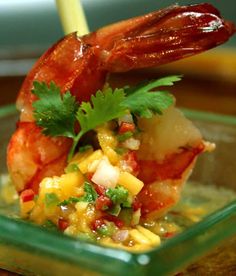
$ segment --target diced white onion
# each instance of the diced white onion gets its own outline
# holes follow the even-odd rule
[[[126,148],[130,149],[131,150],[138,150],[140,146],[140,141],[138,139],[134,139],[132,136],[131,138],[129,138],[122,143],[122,145]]]
[[[126,239],[127,241],[127,239],[129,235],[129,231],[127,230],[118,230],[114,235],[113,233],[112,239],[116,242],[124,242]]]
[[[111,165],[107,157],[104,157],[100,162],[92,178],[92,181],[96,184],[102,185],[103,186],[107,188],[114,188],[116,185],[118,181],[119,175],[120,173],[118,168]]]

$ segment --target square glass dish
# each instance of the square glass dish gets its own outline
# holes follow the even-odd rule
[[[171,275],[178,272],[183,268],[198,258],[208,253],[214,247],[236,234],[236,201],[232,200],[231,202],[176,236],[164,242],[157,248],[144,253],[132,253],[116,249],[108,248],[74,239],[61,234],[44,229],[18,219],[14,217],[14,208],[4,204],[0,199],[0,267],[12,271],[27,275],[155,275]],[[236,118],[187,110],[183,110],[186,114],[200,129],[205,139],[216,143],[218,148],[212,153],[201,156],[191,177],[193,181],[208,185],[214,184],[218,187],[223,187],[236,191],[236,161],[235,157],[236,147]],[[14,130],[14,124],[18,118],[14,106],[9,106],[0,109],[0,173],[6,173],[5,157],[7,144],[11,134]]]

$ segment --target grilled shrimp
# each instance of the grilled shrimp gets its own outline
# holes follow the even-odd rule
[[[10,174],[19,193],[29,187],[37,192],[40,181],[47,176],[61,175],[66,165],[68,152],[71,146],[71,140],[68,138],[44,136],[34,120],[32,103],[38,98],[31,93],[34,81],[42,81],[49,83],[53,80],[63,93],[68,90],[75,96],[78,102],[90,100],[91,95],[104,86],[110,72],[123,72],[138,68],[143,68],[160,65],[202,52],[225,42],[236,31],[233,24],[222,19],[218,11],[212,6],[207,4],[189,6],[180,6],[176,5],[138,17],[110,25],[82,37],[77,37],[76,33],[69,34],[46,51],[36,63],[27,76],[19,92],[17,100],[17,107],[20,111],[20,117],[17,128],[10,141],[7,154],[7,162]],[[143,215],[162,211],[178,200],[178,187],[186,178],[198,154],[204,150],[204,145],[199,134],[191,146],[177,143],[176,147],[181,148],[178,152],[166,152],[162,158],[151,154],[142,154],[142,148],[139,154],[140,172],[140,177],[146,184],[140,196],[140,200],[143,205]],[[147,122],[141,120],[140,125],[149,131]],[[153,148],[159,152],[161,146]],[[164,144],[160,140],[160,145]],[[179,135],[176,139],[180,139]],[[185,142],[189,142],[188,138]]]

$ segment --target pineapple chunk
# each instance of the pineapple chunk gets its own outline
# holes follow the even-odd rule
[[[118,183],[123,186],[134,196],[138,194],[141,190],[144,184],[143,182],[131,174],[127,172],[121,172],[118,181]]]

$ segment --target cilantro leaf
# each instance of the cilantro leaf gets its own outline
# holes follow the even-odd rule
[[[91,100],[92,104],[88,102],[83,102],[79,108],[76,116],[81,128],[81,132],[85,133],[90,130],[91,130],[104,123],[116,118],[123,116],[126,110],[119,105],[124,101],[125,97],[124,90],[122,89],[115,89],[113,92],[111,88],[107,88],[104,92],[98,91],[95,96],[92,94]]]
[[[103,92],[99,90],[96,94],[91,96],[91,102],[82,102],[77,112],[76,117],[80,125],[81,130],[80,131],[74,140],[74,142],[70,151],[68,159],[70,160],[74,153],[77,144],[81,137],[87,132],[113,119],[120,117],[124,115],[127,108],[120,105],[125,99],[124,89],[115,89],[114,91],[108,86]]]
[[[163,110],[167,109],[167,108],[174,103],[174,100],[170,93],[163,91],[150,91],[153,89],[162,86],[170,86],[174,84],[174,82],[181,80],[181,76],[171,76],[163,78],[144,83],[135,87],[126,89],[125,92],[127,96],[123,102],[122,105],[128,109],[133,113],[138,116],[148,118],[152,117],[153,113],[162,114]]]
[[[37,96],[40,100],[36,100],[33,104],[34,110],[34,115],[37,125],[43,128],[43,132],[45,135],[56,136],[64,136],[72,138],[75,136],[74,130],[74,126],[76,119],[75,115],[78,108],[75,98],[68,91],[62,95],[60,93],[60,89],[53,81],[48,85],[42,81],[42,83],[35,81],[33,85],[32,93]]]
[[[81,197],[81,201],[89,202],[93,202],[97,199],[98,195],[93,186],[89,182],[85,182],[84,185],[84,187],[85,195]]]
[[[147,80],[142,82],[135,86],[131,87],[126,87],[125,90],[125,94],[128,96],[134,93],[140,92],[140,91],[144,92],[148,92],[153,89],[158,87],[167,86],[172,86],[175,84],[173,83],[179,81],[183,78],[182,77],[181,75],[174,76],[176,75],[172,76],[169,76],[165,77],[155,80],[149,81]]]
[[[122,204],[127,202],[129,194],[128,190],[122,186],[119,185],[114,188],[111,188],[107,189],[105,194],[112,200],[113,204]]]

